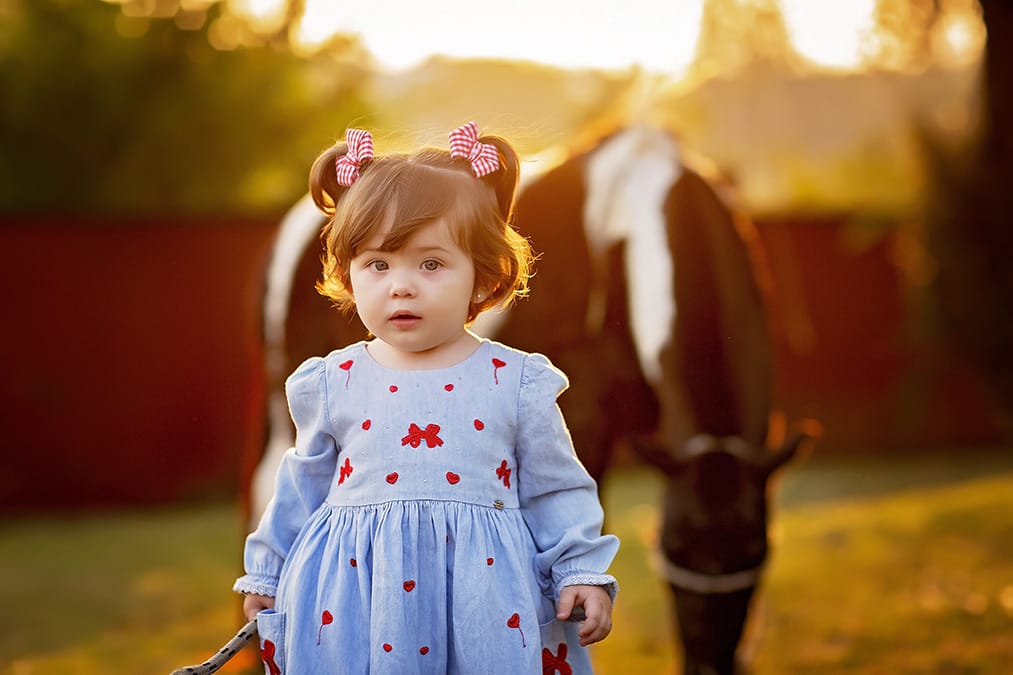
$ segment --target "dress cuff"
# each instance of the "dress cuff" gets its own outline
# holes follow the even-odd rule
[[[275,597],[277,592],[278,578],[273,576],[248,574],[237,579],[233,587],[234,592],[245,594],[253,594],[271,597]]]
[[[563,587],[578,585],[587,585],[602,586],[609,594],[613,601],[618,591],[618,582],[614,576],[606,574],[574,572],[563,576],[556,586],[556,594],[557,598]]]

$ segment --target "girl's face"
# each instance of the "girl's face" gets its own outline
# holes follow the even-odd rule
[[[454,363],[467,355],[476,340],[465,328],[470,303],[475,291],[475,269],[472,259],[460,249],[445,221],[441,219],[420,228],[397,251],[380,251],[385,232],[376,232],[351,261],[350,270],[352,293],[358,314],[364,325],[380,342],[372,351],[375,356],[385,356],[387,361],[401,365],[417,364],[421,367],[440,367]]]

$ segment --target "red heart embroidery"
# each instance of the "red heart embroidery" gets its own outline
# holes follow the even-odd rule
[[[386,481],[392,485],[396,483],[399,477],[397,472],[392,472],[386,476]]]
[[[484,429],[485,427],[484,423],[480,420],[479,419],[475,419],[473,423],[476,430],[480,431]]]
[[[321,621],[321,625],[318,631],[318,638],[317,645],[320,645],[321,643],[322,630],[324,626],[331,624],[333,621],[333,616],[328,610],[324,610],[322,614]]]
[[[452,384],[449,384],[445,385],[444,389],[449,392],[453,390],[454,389],[454,385]]]
[[[493,358],[492,363],[494,367],[494,375],[495,383],[498,384],[498,369],[503,367],[507,365],[505,362],[497,358]]]
[[[419,653],[422,655],[426,655],[429,651],[429,650],[428,646],[424,646],[419,649]]]
[[[363,421],[361,426],[363,430],[369,430],[371,426],[371,419],[367,419]]]
[[[486,559],[486,562],[488,566],[492,566],[494,562],[494,558],[490,557]]]
[[[408,580],[403,583],[403,587],[406,592],[411,592],[415,587],[417,583],[413,580]]]
[[[350,565],[353,567],[357,567],[357,561],[355,558],[351,558],[349,561]]]
[[[350,371],[353,364],[353,360],[348,360],[338,365],[342,370],[346,371],[346,388],[348,387],[350,380]]]
[[[453,472],[446,472],[446,478],[449,483],[453,485],[458,483],[460,479],[459,475]]]
[[[392,650],[392,646],[388,643],[384,643],[383,646],[384,651],[388,652],[388,653]]]
[[[392,385],[389,387],[389,391],[392,393],[394,393],[398,391],[398,387],[396,385]]]
[[[519,614],[515,613],[508,619],[507,623],[508,627],[518,629],[520,633],[522,640],[522,647],[526,647],[526,643],[523,631],[520,627],[520,619]]]

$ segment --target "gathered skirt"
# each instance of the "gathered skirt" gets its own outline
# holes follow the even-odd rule
[[[578,624],[555,620],[552,579],[542,577],[534,568],[535,544],[519,511],[451,501],[413,500],[351,506],[323,503],[303,527],[282,568],[275,608],[257,616],[265,670],[268,675],[410,675],[414,674],[509,675],[578,675],[591,672],[589,656],[577,639]]]

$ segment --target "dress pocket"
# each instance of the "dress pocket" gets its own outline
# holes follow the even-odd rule
[[[268,609],[257,614],[257,627],[260,639],[261,655],[266,675],[282,675],[285,671],[285,614]]]
[[[542,675],[588,675],[593,672],[588,650],[580,645],[578,632],[582,624],[569,620],[562,621],[554,619],[539,625],[541,644]]]
[[[565,628],[566,622],[554,619],[545,623],[540,624],[539,628],[541,643],[541,658],[543,673],[550,673],[555,674],[560,672],[567,673],[572,672],[569,662],[569,647]]]

